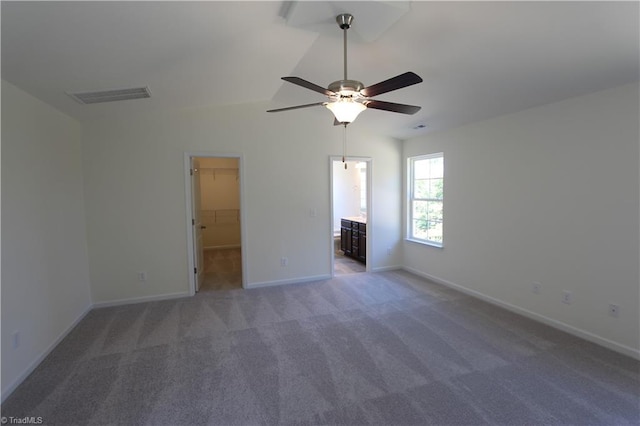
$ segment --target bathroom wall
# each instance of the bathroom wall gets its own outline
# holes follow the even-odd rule
[[[334,235],[340,233],[340,219],[343,217],[358,216],[361,214],[360,207],[361,188],[360,173],[360,169],[356,168],[357,161],[347,161],[347,168],[345,171],[344,164],[340,161],[333,161],[333,227]]]

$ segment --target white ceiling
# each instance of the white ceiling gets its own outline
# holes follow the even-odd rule
[[[369,85],[410,70],[424,78],[421,84],[382,95],[377,99],[423,106],[414,117],[374,110],[365,111],[350,127],[363,126],[399,138],[451,128],[467,123],[639,80],[640,71],[639,2],[237,2],[1,2],[2,28],[2,78],[79,120],[180,108],[268,101],[269,109],[326,100],[322,95],[279,80],[283,76],[297,76],[325,87],[331,82],[342,78],[342,32],[335,23],[335,14],[351,12],[356,17],[349,33],[349,77]],[[95,105],[79,105],[64,92],[125,88],[149,85],[152,98]],[[332,125],[332,114],[323,107],[282,112],[297,120],[311,113],[327,115],[327,125]],[[428,126],[426,130],[412,130],[422,122]]]

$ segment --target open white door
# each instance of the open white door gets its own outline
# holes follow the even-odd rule
[[[192,221],[193,245],[195,284],[195,290],[198,292],[204,279],[204,258],[203,251],[202,230],[206,228],[202,225],[201,216],[201,203],[200,174],[199,172],[200,166],[198,158],[191,158],[191,184],[192,206],[192,212],[193,216]]]

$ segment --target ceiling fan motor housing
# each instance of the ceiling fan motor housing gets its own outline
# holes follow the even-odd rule
[[[328,86],[328,90],[335,93],[339,94],[341,96],[352,96],[356,94],[360,94],[360,91],[366,87],[361,82],[354,80],[339,80],[332,83]]]

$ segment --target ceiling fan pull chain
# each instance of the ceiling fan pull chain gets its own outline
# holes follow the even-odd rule
[[[344,163],[344,167],[346,171],[347,169],[346,156],[346,135],[347,123],[344,123],[343,138],[343,151],[342,162]]]

